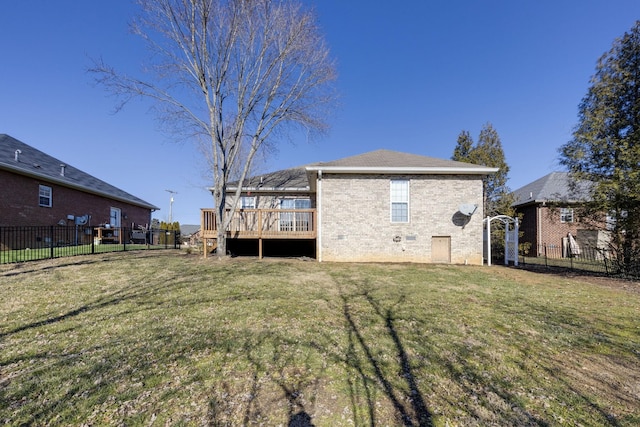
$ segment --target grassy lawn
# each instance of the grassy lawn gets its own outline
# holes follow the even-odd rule
[[[32,249],[8,250],[0,251],[0,264],[30,261],[90,254],[95,253],[114,252],[121,251],[165,249],[172,248],[173,245],[156,245],[134,244],[105,244],[93,245],[88,244],[84,245],[75,245],[69,246],[36,248]]]
[[[445,426],[492,425],[598,425],[631,426],[640,424],[640,284],[584,277],[568,277],[497,267],[315,263],[310,261],[237,259],[222,262],[170,250],[103,254],[0,266],[0,423],[11,425],[199,425],[368,426],[404,425]]]

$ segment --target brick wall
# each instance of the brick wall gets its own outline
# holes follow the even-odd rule
[[[551,208],[547,206],[540,206],[538,209],[538,217],[540,222],[539,233],[539,241],[541,245],[554,246],[562,248],[562,239],[570,233],[575,237],[579,229],[584,228],[584,225],[579,222],[579,218],[574,214],[574,222],[561,222],[560,207],[555,207]],[[539,254],[543,249],[539,248]]]
[[[127,227],[133,225],[145,225],[150,223],[150,210],[123,202],[102,197],[44,181],[0,170],[0,182],[2,186],[0,190],[0,226],[34,226],[55,225],[61,220],[66,220],[68,215],[78,216],[87,214],[91,215],[91,226],[109,222],[111,208],[119,208],[121,212],[121,225]],[[52,207],[39,207],[39,185],[46,185],[52,189]],[[68,225],[73,225],[73,221],[69,221]]]
[[[588,245],[601,247],[606,246],[608,239],[604,221],[582,219],[578,214],[578,210],[574,209],[574,222],[561,222],[561,206],[543,206],[539,204],[516,208],[517,212],[524,214],[520,227],[523,234],[520,239],[520,243],[531,242],[531,247],[528,254],[532,256],[545,255],[545,246],[557,249],[557,253],[562,253],[563,238],[567,237],[570,232],[581,247]]]
[[[318,241],[318,253],[323,261],[398,262],[432,262],[432,237],[451,237],[451,263],[482,265],[482,182],[479,176],[414,175],[400,176],[341,175],[324,173],[322,180],[318,187],[319,193],[317,203],[319,211],[320,233]],[[390,179],[409,179],[409,223],[392,223],[390,217]],[[460,204],[477,204],[479,209],[468,219],[457,211]]]

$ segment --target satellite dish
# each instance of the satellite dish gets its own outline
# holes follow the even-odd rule
[[[85,215],[83,216],[76,216],[75,219],[75,224],[78,225],[84,225],[88,222],[89,218],[89,215]]]
[[[459,206],[459,212],[464,215],[468,217],[472,216],[475,212],[477,209],[478,205],[472,204],[463,204]]]

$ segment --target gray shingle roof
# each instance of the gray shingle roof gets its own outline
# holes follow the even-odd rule
[[[382,149],[362,154],[333,161],[314,164],[313,166],[322,167],[366,168],[433,168],[470,169],[485,168],[481,166],[468,163],[455,161],[388,150]]]
[[[0,168],[15,173],[34,177],[49,182],[73,188],[82,191],[129,203],[133,205],[155,210],[159,208],[147,202],[63,162],[16,139],[6,134],[0,134]]]
[[[244,184],[244,188],[250,188],[266,190],[273,189],[309,190],[309,181],[305,167],[297,167],[278,171],[252,177],[246,180]],[[230,183],[228,187],[235,187],[236,183]]]
[[[247,179],[243,187],[252,191],[270,191],[277,190],[306,191],[313,190],[309,181],[310,177],[319,170],[343,173],[353,172],[370,173],[450,173],[487,174],[494,173],[497,169],[468,163],[381,149],[333,161],[313,163],[303,166],[255,176]],[[237,181],[228,184],[228,191],[234,191],[237,187]]]
[[[180,232],[182,237],[187,237],[192,235],[196,233],[200,230],[200,225],[188,224],[182,225],[181,223],[180,228]]]
[[[528,204],[548,202],[565,202],[574,203],[585,199],[588,195],[588,185],[584,184],[578,187],[577,192],[573,192],[570,186],[569,175],[567,172],[552,172],[514,191],[515,201],[512,206],[520,206]]]

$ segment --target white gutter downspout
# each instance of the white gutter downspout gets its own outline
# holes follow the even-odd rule
[[[536,256],[540,256],[541,254],[540,250],[541,250],[542,237],[541,234],[542,229],[541,218],[541,209],[538,205],[534,205],[536,210],[536,223],[537,227],[536,234]]]
[[[317,219],[317,252],[318,262],[322,262],[322,170],[318,170],[317,186],[316,187],[317,195],[316,199]]]

